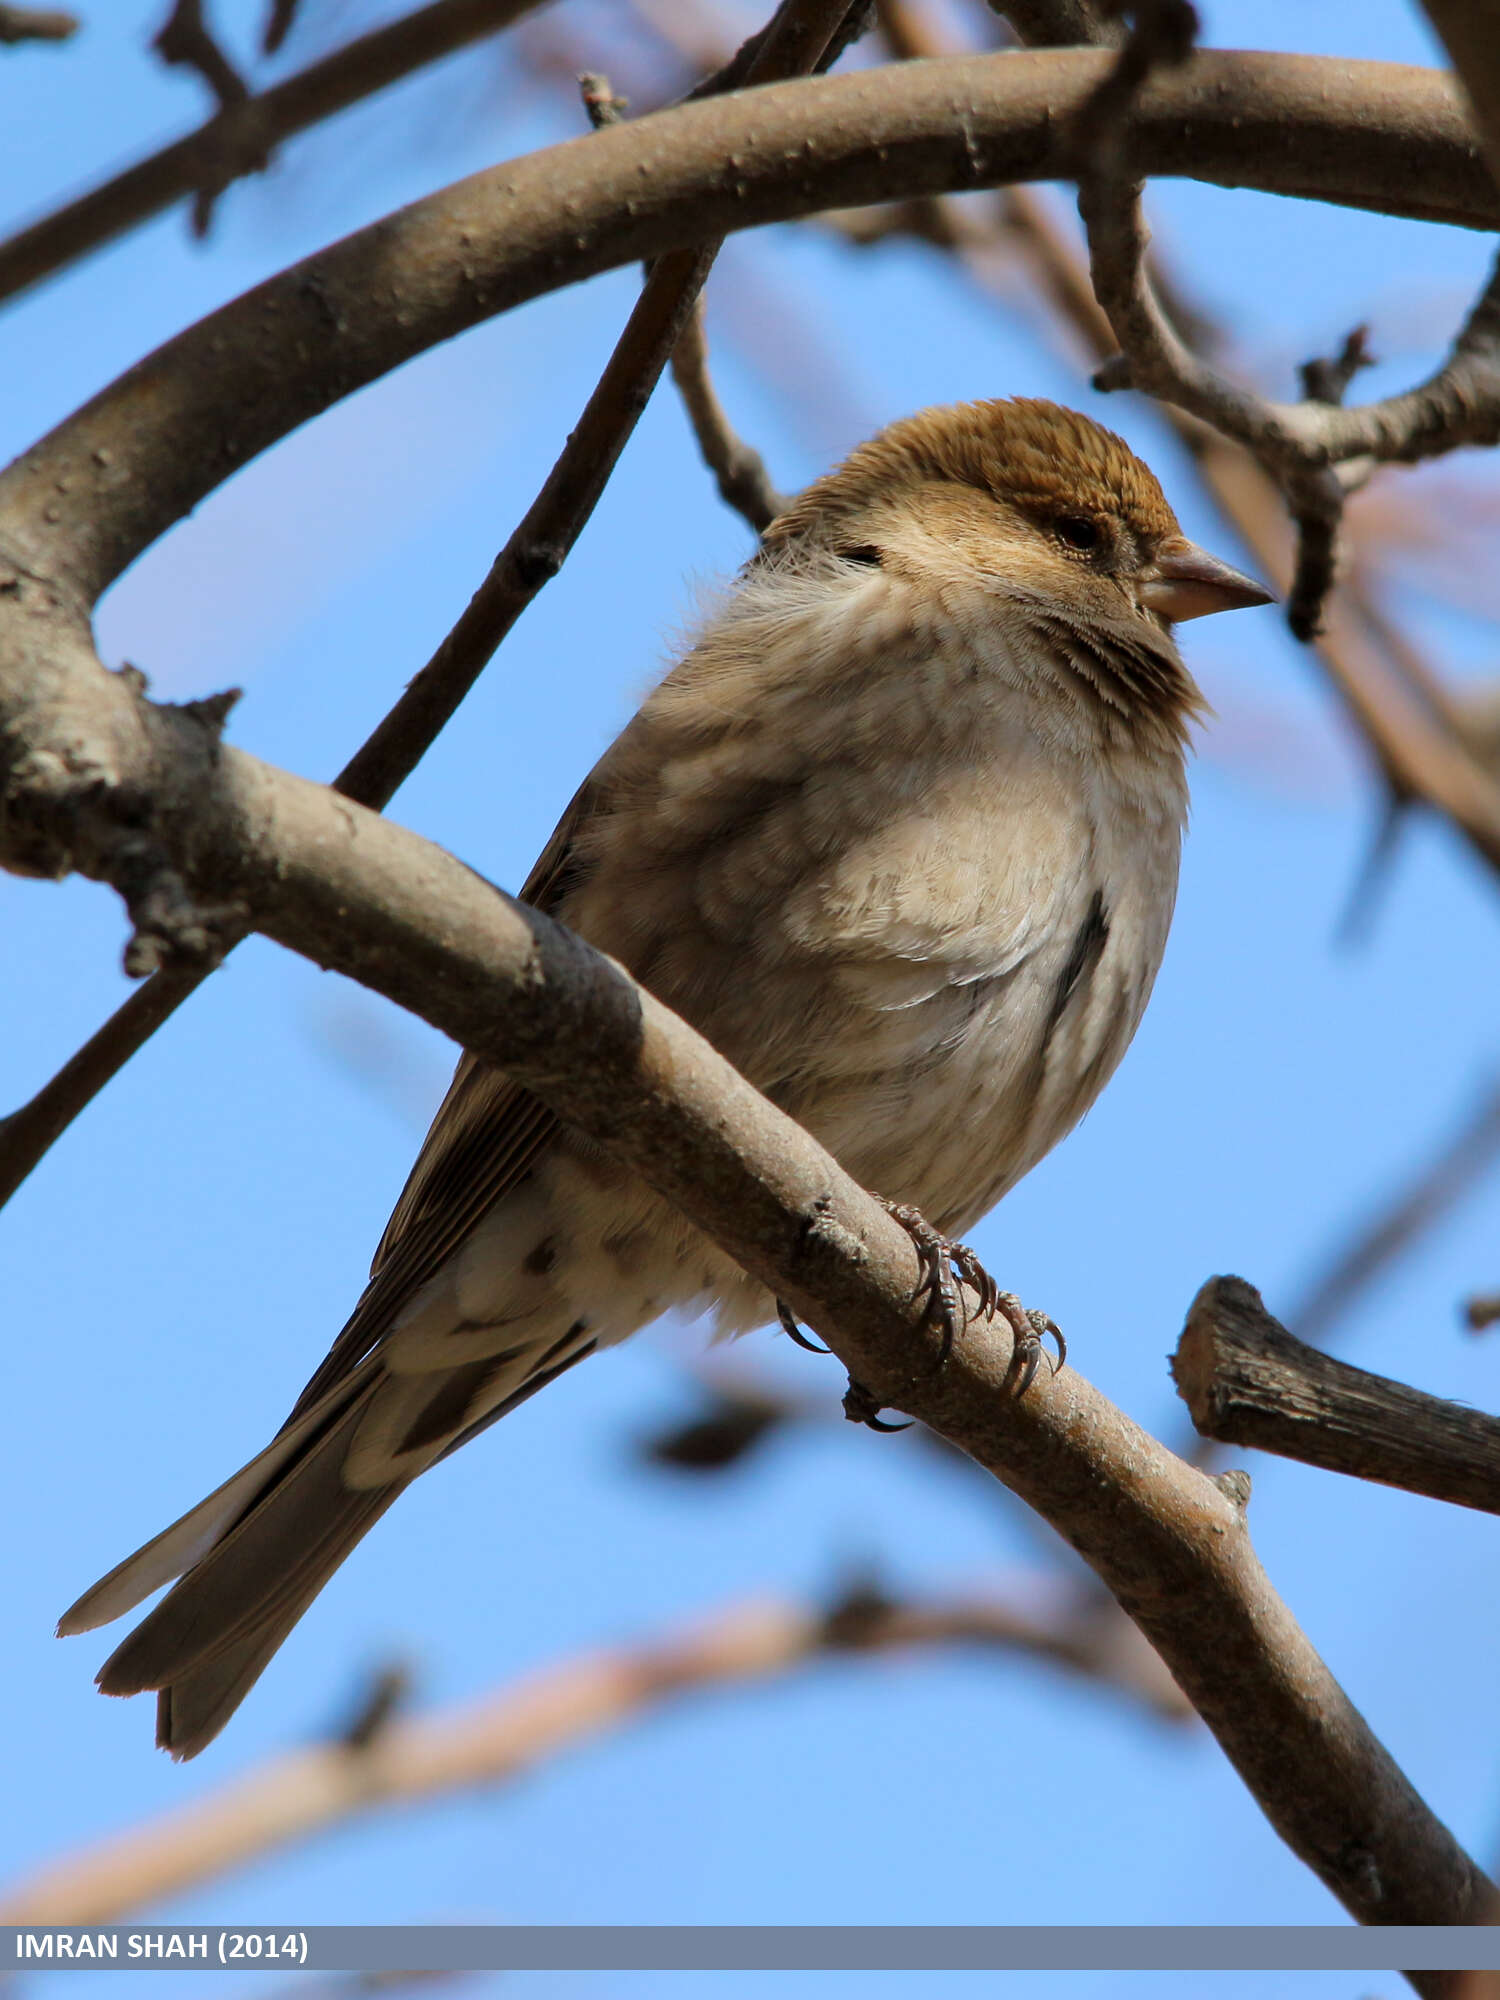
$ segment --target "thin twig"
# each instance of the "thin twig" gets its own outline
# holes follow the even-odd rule
[[[261,40],[261,52],[267,56],[277,53],[285,41],[295,21],[300,0],[270,0]]]
[[[1282,488],[1299,535],[1299,553],[1287,610],[1291,629],[1304,640],[1317,636],[1334,571],[1338,533],[1349,484],[1367,475],[1369,462],[1412,462],[1469,444],[1500,442],[1500,260],[1439,371],[1420,387],[1352,410],[1329,402],[1273,403],[1232,380],[1187,346],[1161,307],[1147,267],[1140,180],[1132,156],[1132,120],[1142,87],[1157,70],[1181,65],[1189,52],[1193,17],[1184,0],[1152,0],[1133,9],[1135,21],[1123,51],[1074,126],[1079,155],[1079,207],[1087,230],[1093,284],[1122,350],[1094,378],[1099,389],[1139,388],[1181,408],[1248,448]]]
[[[821,1609],[768,1601],[727,1609],[688,1636],[602,1652],[552,1666],[474,1704],[434,1714],[384,1717],[379,1731],[291,1752],[170,1814],[52,1863],[3,1893],[0,1923],[103,1922],[167,1898],[334,1826],[384,1810],[512,1782],[540,1764],[697,1692],[757,1684],[834,1656],[956,1646],[1037,1656],[1137,1700],[1168,1721],[1183,1721],[1192,1711],[1148,1650],[1117,1651],[1065,1608],[1053,1616],[995,1596],[926,1604],[862,1593]]]
[[[737,435],[718,397],[709,370],[703,304],[700,298],[674,349],[671,362],[672,375],[688,415],[705,464],[714,476],[719,495],[759,535],[784,508],[787,498],[774,485],[762,456]]]
[[[495,650],[535,594],[558,568],[587,520],[683,329],[719,246],[712,242],[698,249],[668,253],[653,265],[621,339],[548,479],[458,623],[337,780],[337,788],[352,797],[388,801],[458,706]],[[818,65],[851,11],[849,0],[784,0],[771,28],[753,39],[757,54],[747,67],[738,55],[719,75],[757,85],[778,76],[791,56]]]
[[[701,293],[671,355],[671,370],[706,465],[714,473],[721,498],[744,517],[758,535],[781,510],[785,501],[772,485],[762,457],[737,436],[716,394],[709,371],[703,299]],[[622,120],[628,109],[628,100],[616,94],[606,76],[586,71],[578,76],[582,100],[593,129],[601,130]]]
[[[1347,584],[1313,642],[1326,673],[1375,759],[1392,798],[1421,801],[1451,820],[1493,872],[1500,872],[1500,788],[1478,755],[1459,703],[1361,581]],[[1191,454],[1212,497],[1273,581],[1290,590],[1295,577],[1277,488],[1258,464],[1215,430],[1168,402],[1157,406]],[[1114,333],[1093,291],[1086,262],[1075,251],[1037,193],[1013,186],[998,197],[1003,227],[1029,252],[1045,296],[1097,362],[1114,353]],[[980,283],[992,287],[992,276],[983,259],[983,231],[970,216],[960,230],[936,231],[928,215],[912,233],[951,250]],[[1212,323],[1152,258],[1150,279],[1158,299],[1169,299],[1172,326],[1192,328],[1195,341],[1209,347],[1222,344]],[[905,52],[935,57],[947,52],[925,23],[903,8]],[[887,228],[912,219],[908,211],[884,211]]]
[[[628,109],[629,100],[616,94],[607,77],[600,73],[582,72],[578,79],[581,97],[586,113],[594,130],[600,130],[621,121]]]
[[[62,10],[0,3],[0,45],[14,45],[37,41],[59,43],[70,39],[81,25],[77,16]]]
[[[451,718],[506,635],[545,584],[556,574],[587,522],[688,319],[718,245],[669,253],[656,262],[594,391],[544,484],[457,623],[334,781],[333,790],[375,810],[384,809]],[[213,964],[164,967],[140,993],[132,995],[36,1095],[0,1125],[0,1206],[8,1200],[76,1116],[189,996],[245,933],[226,926]],[[800,61],[815,41],[814,64],[830,53],[852,11],[848,0],[785,0],[773,23],[781,32],[755,37],[757,55],[747,71],[738,58],[720,75],[745,74],[753,84],[779,76],[789,47]]]
[[[196,71],[216,97],[220,110],[229,110],[245,102],[251,92],[243,77],[226,55],[207,26],[203,11],[203,0],[175,0],[167,20],[154,38],[152,46],[168,66],[186,66]]]
[[[250,99],[249,87],[210,31],[203,15],[203,0],[175,0],[170,15],[151,44],[165,63],[194,69],[215,95],[220,113],[232,115]],[[195,239],[207,236],[217,201],[230,181],[218,172],[195,188],[189,224]],[[268,146],[256,151],[247,149],[236,154],[231,177],[264,170],[271,158]]]
[[[221,111],[188,136],[171,144],[0,243],[0,301],[10,297],[145,222],[183,198],[222,193],[234,180],[261,168],[277,145],[466,45],[502,31],[545,0],[433,0],[431,4],[359,38],[228,111]]]

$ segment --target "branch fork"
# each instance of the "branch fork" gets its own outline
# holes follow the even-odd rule
[[[1298,559],[1287,611],[1291,630],[1304,642],[1317,636],[1335,572],[1338,535],[1347,494],[1381,462],[1413,462],[1467,445],[1500,443],[1500,260],[1439,372],[1418,387],[1354,409],[1343,409],[1337,396],[1288,405],[1265,399],[1194,354],[1174,329],[1158,298],[1146,259],[1150,238],[1141,209],[1142,184],[1131,164],[1131,132],[1141,92],[1157,71],[1182,65],[1190,52],[1195,20],[1186,0],[1141,0],[1124,48],[1073,124],[1079,210],[1086,229],[1094,290],[1122,351],[1092,378],[1100,391],[1135,387],[1196,417],[1249,450],[1282,490],[1298,532]],[[1346,352],[1342,388],[1365,357],[1358,346]]]

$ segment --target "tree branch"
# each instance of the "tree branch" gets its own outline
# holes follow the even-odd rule
[[[384,1810],[511,1783],[538,1765],[695,1693],[757,1684],[833,1657],[955,1645],[1040,1656],[1146,1702],[1167,1720],[1181,1720],[1190,1710],[1149,1653],[1134,1659],[1108,1657],[1085,1627],[1040,1616],[995,1598],[905,1603],[859,1592],[824,1610],[768,1601],[727,1609],[687,1636],[601,1652],[549,1667],[480,1701],[436,1714],[390,1718],[356,1743],[348,1737],[287,1754],[179,1810],[50,1864],[0,1896],[0,1923],[107,1923],[335,1826]]]
[[[549,476],[458,622],[335,780],[333,790],[377,811],[383,810],[446,725],[518,618],[559,569],[585,526],[691,314],[717,247],[671,253],[654,266],[596,388]],[[239,942],[245,930],[232,922],[218,926],[217,949],[192,965],[166,965],[116,1012],[35,1096],[0,1124],[0,1206],[4,1205],[70,1123]],[[850,0],[786,0],[767,29],[753,38],[754,58],[747,66],[738,55],[723,73],[757,83],[773,79],[812,47],[814,64],[828,54],[851,12]]]
[[[1234,1498],[1150,1439],[1069,1368],[1016,1401],[1010,1390],[1011,1334],[1002,1322],[972,1324],[941,1369],[939,1335],[923,1321],[916,1255],[907,1233],[800,1128],[761,1097],[683,1021],[561,926],[507,897],[420,837],[217,741],[194,713],[151,705],[130,677],[107,674],[89,652],[86,627],[48,588],[20,575],[0,596],[0,634],[9,631],[11,672],[0,676],[0,743],[13,746],[0,831],[0,861],[22,870],[115,878],[121,847],[155,843],[190,895],[235,900],[264,934],[385,994],[509,1074],[642,1177],[811,1325],[877,1398],[928,1423],[1001,1478],[1076,1546],[1158,1651],[1284,1838],[1362,1922],[1476,1922],[1492,1894],[1483,1876],[1430,1813],[1335,1682],[1261,1572]]]
[[[1494,8],[1484,0],[1422,0],[1425,11],[1449,53],[1483,139],[1486,155],[1496,182],[1500,185],[1500,45],[1496,37],[1497,23]]]
[[[246,82],[211,34],[203,15],[203,0],[175,0],[167,20],[151,44],[167,66],[185,66],[195,70],[214,95],[222,112],[245,102],[250,93]]]
[[[1500,442],[1500,260],[1438,373],[1415,389],[1351,410],[1329,402],[1273,403],[1232,380],[1197,354],[1179,335],[1158,301],[1145,258],[1149,237],[1141,207],[1141,174],[1133,156],[1134,112],[1143,86],[1157,68],[1181,66],[1196,22],[1187,0],[1152,0],[1133,9],[1136,20],[1125,47],[1078,117],[1079,205],[1087,230],[1093,286],[1123,351],[1094,377],[1098,389],[1137,388],[1184,410],[1249,449],[1281,486],[1298,530],[1299,552],[1287,613],[1294,634],[1304,640],[1316,636],[1334,573],[1335,547],[1347,492],[1378,462],[1412,462],[1469,444]]]
[[[185,1807],[44,1867],[0,1895],[0,1923],[9,1924],[94,1924],[119,1918],[333,1827],[385,1810],[511,1783],[539,1765],[695,1693],[754,1685],[829,1659],[947,1645],[1035,1655],[1143,1701],[1172,1723],[1193,1714],[1151,1655],[1115,1659],[1097,1645],[1085,1621],[1052,1620],[997,1599],[902,1602],[856,1591],[825,1610],[767,1601],[729,1608],[687,1636],[598,1652],[552,1666],[477,1702],[426,1716],[389,1716],[354,1743],[345,1729],[335,1741],[290,1752]]]
[[[1053,176],[1064,168],[1066,121],[1082,107],[1110,58],[1090,51],[1018,53],[892,67],[776,86],[676,108],[533,154],[431,196],[293,267],[166,344],[33,449],[0,480],[0,543],[89,602],[150,542],[249,459],[322,409],[434,344],[517,304],[594,274],[760,223],[881,199]],[[1489,225],[1500,206],[1455,107],[1448,79],[1392,66],[1213,51],[1144,90],[1137,110],[1136,145],[1148,169]]]
[[[762,456],[737,435],[718,397],[709,370],[703,307],[700,299],[672,353],[672,372],[705,464],[714,475],[719,496],[759,535],[787,504],[787,497],[776,489]]]
[[[77,16],[61,10],[0,3],[0,45],[12,45],[32,41],[61,42],[71,39],[80,25]]]
[[[215,115],[198,129],[0,243],[0,301],[10,297],[145,222],[183,198],[213,199],[241,176],[261,169],[278,144],[375,94],[409,74],[509,26],[544,0],[433,0],[430,5],[359,38],[259,94]]]
[[[1296,1339],[1267,1312],[1258,1292],[1237,1277],[1210,1279],[1193,1303],[1172,1363],[1173,1378],[1201,1437],[1249,1446],[1331,1470],[1480,1510],[1500,1513],[1500,1420],[1336,1360]]]

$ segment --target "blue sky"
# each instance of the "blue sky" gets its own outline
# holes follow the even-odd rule
[[[425,1702],[449,1702],[589,1646],[656,1634],[750,1593],[827,1593],[854,1562],[915,1590],[969,1589],[1034,1573],[1045,1557],[1015,1504],[934,1463],[914,1439],[880,1439],[836,1422],[838,1369],[757,1334],[732,1362],[825,1402],[829,1421],[800,1426],[718,1482],[642,1471],[632,1442],[693,1402],[697,1330],[663,1328],[576,1373],[411,1492],[320,1599],[224,1738],[185,1769],[152,1750],[149,1704],[100,1701],[90,1682],[109,1635],[55,1642],[60,1607],[263,1443],[343,1319],[452,1058],[439,1037],[370,996],[256,940],[206,986],[62,1142],[0,1219],[10,1445],[0,1464],[11,1725],[0,1877],[202,1792],[330,1724],[372,1661],[409,1657]],[[946,1656],[827,1665],[758,1692],[698,1698],[548,1764],[508,1792],[360,1824],[153,1911],[183,1921],[1324,1923],[1341,1919],[1326,1891],[1280,1845],[1205,1731],[1171,1729],[1115,1698],[1006,1657]],[[1238,1270],[1287,1311],[1333,1244],[1439,1140],[1500,1064],[1496,884],[1441,827],[1412,828],[1366,946],[1341,950],[1333,933],[1376,814],[1366,770],[1317,674],[1268,609],[1188,629],[1186,649],[1221,717],[1202,738],[1178,917],[1156,998],[1124,1068],[1086,1124],[976,1234],[990,1268],[1064,1324],[1076,1365],[1150,1428],[1180,1430],[1164,1359],[1203,1277]],[[479,330],[367,390],[253,464],[138,563],[101,606],[100,647],[177,698],[243,684],[233,740],[309,775],[331,774],[451,623],[550,462],[627,312],[637,279],[623,272]],[[699,470],[680,410],[658,395],[566,572],[534,605],[394,811],[504,885],[518,884],[573,788],[660,666],[701,582],[736,566],[747,538]],[[461,173],[577,129],[567,98],[523,89],[485,52],[462,59],[291,147],[271,175],[230,191],[207,246],[174,213],[9,307],[0,323],[7,456],[180,326],[311,248]],[[1147,408],[1094,395],[1064,358],[911,246],[858,255],[813,234],[775,231],[730,245],[711,307],[719,389],[784,486],[799,484],[879,424],[920,405],[987,393],[1049,393],[1099,412],[1152,458],[1192,532],[1238,556]],[[1499,1623],[1492,1520],[1257,1457],[1251,1527],[1272,1578],[1413,1781],[1482,1860],[1500,1837],[1500,1753],[1489,1724]],[[1435,359],[1490,251],[1481,237],[1175,183],[1152,191],[1157,231],[1273,388],[1364,318],[1384,359],[1369,393],[1413,379]],[[6,215],[19,221],[194,121],[199,92],[141,54],[160,7],[117,0],[70,49],[6,52]],[[0,1106],[22,1100],[123,996],[121,912],[103,890],[1,879]],[[1378,1290],[1343,1336],[1358,1361],[1486,1408],[1500,1403],[1500,1350],[1462,1333],[1454,1303],[1500,1281],[1493,1178]],[[1208,41],[1431,60],[1425,26],[1407,6],[1224,1],[1206,8]],[[1437,603],[1403,579],[1397,601],[1455,675],[1492,669],[1495,632],[1480,608]],[[749,1976],[528,1975],[506,1979],[507,1994],[748,1993]],[[986,1975],[985,1990],[1070,2000],[1147,1992],[1144,1975]],[[1372,1993],[1372,1975],[1214,1976],[1215,1995]],[[1493,464],[1444,470],[1494,505]],[[1152,1994],[1209,1990],[1152,1974]]]

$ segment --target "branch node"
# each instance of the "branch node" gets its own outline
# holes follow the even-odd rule
[[[211,695],[176,705],[180,713],[200,725],[215,742],[221,737],[229,716],[242,697],[243,689],[231,688]],[[145,678],[138,669],[125,668],[133,677],[137,692],[143,693],[146,685]]]
[[[1124,353],[1118,353],[1103,363],[1092,375],[1091,384],[1097,390],[1105,393],[1132,389],[1135,385],[1129,359]]]
[[[184,66],[195,70],[217,98],[221,111],[243,103],[250,95],[249,87],[215,40],[203,17],[203,0],[174,0],[172,11],[151,45],[167,66]]]
[[[238,905],[199,903],[156,841],[144,834],[117,839],[108,858],[107,878],[123,899],[132,924],[132,934],[123,952],[123,968],[128,978],[143,979],[168,965],[175,967],[210,967],[223,955],[226,935],[245,914]]]
[[[608,77],[602,73],[582,72],[577,79],[584,108],[592,127],[597,131],[622,121],[629,106],[629,99],[615,93]]]
[[[1360,370],[1373,366],[1376,358],[1368,348],[1369,327],[1361,323],[1348,334],[1336,356],[1311,359],[1300,366],[1299,375],[1305,400],[1331,406],[1340,406],[1354,377]]]
[[[1212,1476],[1212,1482],[1227,1499],[1241,1512],[1247,1509],[1252,1494],[1252,1480],[1249,1472],[1241,1468],[1233,1468]]]

